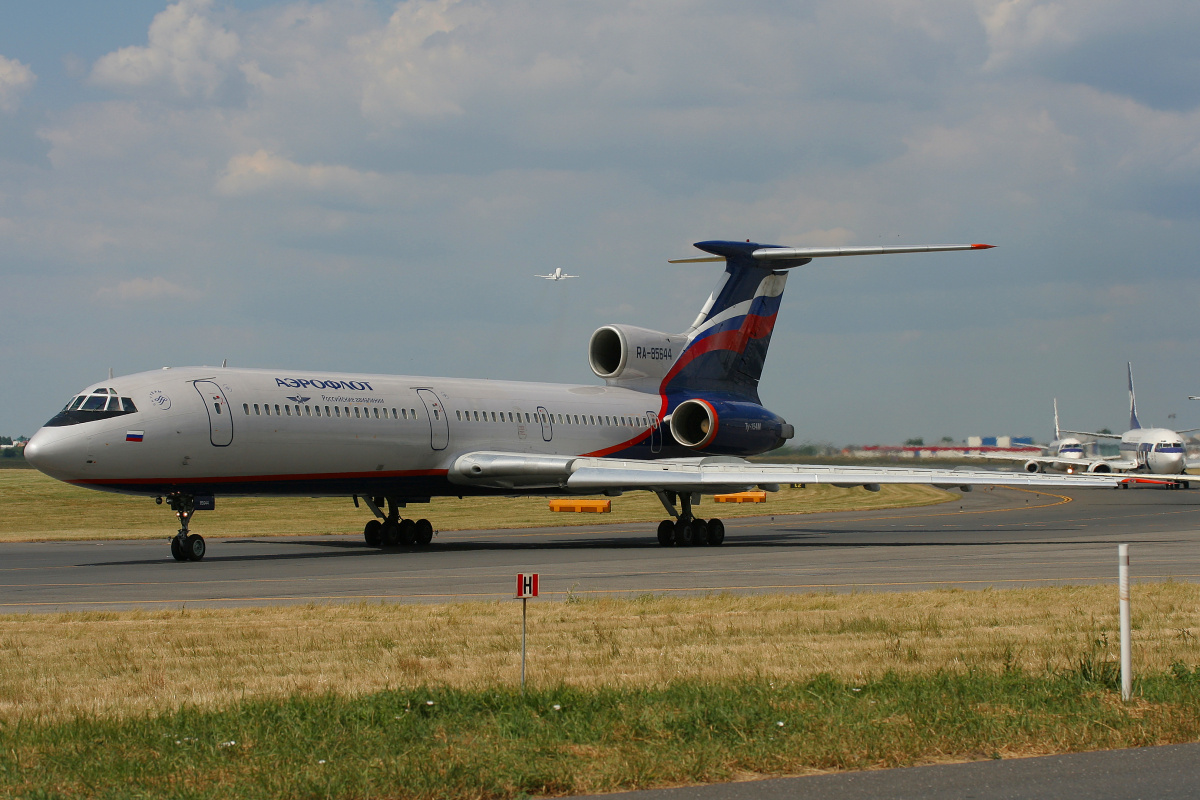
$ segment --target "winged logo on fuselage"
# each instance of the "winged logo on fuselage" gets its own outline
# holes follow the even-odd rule
[[[311,398],[307,396],[289,396],[284,399],[292,400],[295,403],[300,404],[308,402]]]

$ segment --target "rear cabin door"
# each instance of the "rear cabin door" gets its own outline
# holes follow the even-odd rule
[[[660,453],[662,449],[662,438],[660,424],[656,413],[648,410],[647,415],[649,420],[651,432],[650,439],[651,453]]]
[[[230,445],[233,439],[233,425],[231,411],[224,390],[213,381],[197,380],[194,384],[205,405],[210,425],[210,441],[213,446],[222,447]]]
[[[433,450],[438,451],[445,449],[448,445],[449,433],[448,419],[442,401],[432,389],[423,388],[415,390],[425,407],[430,426],[431,440],[431,446]]]

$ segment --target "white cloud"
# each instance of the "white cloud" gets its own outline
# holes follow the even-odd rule
[[[133,89],[165,84],[187,99],[196,96],[212,97],[228,73],[239,51],[239,37],[215,23],[207,16],[213,0],[181,0],[157,15],[149,27],[148,46],[129,46],[102,57],[93,66],[90,81],[95,85],[111,88]]]
[[[9,113],[16,111],[22,98],[32,87],[36,81],[36,77],[30,67],[16,60],[7,58],[0,54],[0,110]]]

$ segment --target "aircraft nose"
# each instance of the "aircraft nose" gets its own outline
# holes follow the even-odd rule
[[[42,428],[27,442],[24,452],[25,460],[39,470],[54,477],[67,476],[78,466],[79,456],[71,445],[71,439],[57,435],[53,429]]]

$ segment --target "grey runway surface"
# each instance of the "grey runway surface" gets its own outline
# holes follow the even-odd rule
[[[1200,795],[1200,743],[1097,752],[997,761],[988,761],[837,774],[611,794],[596,796],[616,800],[858,800],[865,797],[874,800],[1031,800],[1041,798],[1088,798],[1092,800],[1190,800]]]
[[[516,572],[540,572],[543,597],[689,592],[878,591],[947,587],[975,588],[1115,582],[1117,542],[1130,542],[1133,579],[1200,581],[1200,491],[1137,488],[1129,490],[1077,490],[1068,496],[1004,489],[971,492],[960,501],[922,508],[728,520],[726,542],[720,547],[664,548],[656,544],[654,524],[618,525],[440,533],[429,547],[381,551],[365,547],[361,535],[219,539],[220,511],[199,514],[192,529],[208,536],[208,557],[200,563],[175,563],[168,554],[168,515],[164,515],[163,540],[0,544],[0,612],[220,606],[312,602],[493,600],[512,597]],[[719,506],[705,503],[700,512],[717,515]]]

